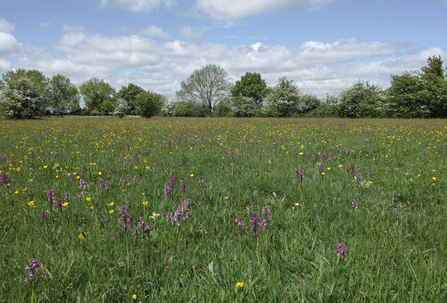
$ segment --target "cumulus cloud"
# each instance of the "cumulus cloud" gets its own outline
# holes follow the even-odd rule
[[[5,54],[14,58],[14,66],[6,58],[0,60],[0,69],[8,69],[15,66],[30,69],[38,69],[48,76],[60,73],[69,77],[77,85],[93,77],[103,79],[118,89],[123,85],[133,83],[173,98],[181,83],[194,71],[210,63],[219,65],[227,71],[233,80],[237,80],[246,72],[257,72],[273,87],[280,76],[288,76],[305,92],[311,92],[322,98],[326,92],[333,93],[349,87],[358,77],[385,87],[389,85],[389,74],[400,74],[407,70],[418,70],[425,65],[428,57],[434,55],[447,57],[447,53],[438,48],[420,49],[412,49],[412,44],[394,44],[375,41],[367,42],[355,39],[344,39],[332,42],[307,41],[297,48],[291,48],[284,45],[265,45],[259,42],[231,47],[221,44],[207,42],[203,40],[196,42],[193,38],[203,37],[189,27],[183,27],[185,40],[177,40],[161,43],[146,36],[138,35],[107,36],[96,34],[88,34],[82,27],[64,26],[64,32],[58,41],[52,45],[51,54],[45,47],[21,46],[12,35],[0,32],[0,55]]]
[[[218,20],[227,20],[245,17],[251,15],[257,15],[274,12],[283,9],[299,7],[310,9],[317,9],[326,4],[333,2],[334,0],[278,0],[274,1],[268,0],[247,0],[243,1],[237,0],[197,0],[196,5],[196,9],[200,12]]]
[[[195,31],[188,25],[183,25],[179,30],[180,35],[184,38],[190,40],[199,40],[204,38],[203,32],[200,30]]]
[[[3,32],[9,34],[13,32],[14,31],[15,25],[9,23],[7,20],[0,18],[0,32]]]
[[[40,22],[39,26],[39,30],[42,31],[46,31],[48,30],[50,26],[50,22]]]
[[[0,73],[4,73],[9,70],[10,70],[12,65],[10,64],[12,63],[7,60],[2,58],[0,58]]]
[[[0,32],[0,55],[12,54],[18,51],[19,51],[21,44],[16,41],[15,37],[8,33],[4,32]]]
[[[147,13],[159,8],[163,4],[168,7],[172,6],[173,0],[101,0],[100,5],[101,8],[110,7],[116,7],[128,10],[129,11],[139,13],[137,12]]]
[[[153,25],[149,25],[151,26],[147,27],[141,31],[141,34],[146,35],[153,38],[164,39],[166,39],[170,37],[170,34],[162,29],[163,28],[155,26]]]

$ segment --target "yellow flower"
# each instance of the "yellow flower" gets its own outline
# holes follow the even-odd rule
[[[225,199],[228,199],[228,197],[225,197]]]
[[[98,172],[98,175],[101,175],[102,173],[103,172]]]
[[[16,171],[20,171],[21,168],[19,167],[17,167]]]
[[[301,153],[300,151],[299,155],[303,155],[302,151]]]
[[[327,170],[330,170],[332,168],[328,167]]]
[[[299,206],[299,203],[295,203],[295,206]]]
[[[114,202],[110,202],[112,203],[108,204],[108,206],[113,206],[114,204]]]
[[[87,200],[85,201],[91,202],[93,200],[91,199],[93,198],[89,197],[85,199]]]
[[[58,178],[58,175],[56,175],[56,178]]]
[[[89,207],[92,209],[94,209],[94,206]]]
[[[436,177],[431,178],[434,180],[436,180]]]
[[[110,214],[113,214],[114,212],[113,208],[112,210],[109,211]]]
[[[18,194],[19,191],[17,190],[16,189],[15,194]]]
[[[67,202],[65,203],[64,203],[61,205],[65,207],[69,205],[69,203]]]
[[[342,165],[337,166],[340,167],[342,167]]]
[[[47,165],[43,166],[44,169],[48,168],[47,167]]]
[[[325,172],[322,172],[321,175],[325,175]]]
[[[29,201],[31,202],[27,203],[28,206],[34,206],[34,201]]]
[[[143,196],[145,193],[142,193]]]
[[[193,177],[194,175],[195,174],[190,174],[190,177]]]
[[[33,180],[34,179],[30,179],[29,182],[32,182]]]
[[[84,239],[85,238],[84,234],[86,233],[82,233],[77,237],[80,239]]]
[[[243,287],[243,282],[238,282],[236,285],[237,288],[242,287]]]
[[[154,221],[156,217],[160,216],[160,214],[158,214],[154,212],[153,212],[152,216],[148,217],[154,219]]]
[[[134,294],[132,297],[133,300],[136,300],[137,298],[136,294],[135,296]]]
[[[143,201],[143,205],[147,205],[148,203],[148,201],[144,202]]]
[[[79,179],[80,177],[81,176],[77,176],[76,179]]]
[[[21,191],[26,191],[28,189],[26,188],[25,188]]]

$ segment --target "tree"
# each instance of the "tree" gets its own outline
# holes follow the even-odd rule
[[[209,64],[199,70],[195,70],[191,76],[181,83],[181,90],[176,91],[176,96],[180,101],[191,102],[195,104],[199,104],[206,108],[211,112],[218,102],[230,94],[231,86],[230,79],[225,70],[213,64]]]
[[[113,110],[114,99],[113,98],[115,94],[115,89],[105,82],[96,78],[92,78],[80,85],[79,89],[82,96],[86,106],[91,114],[110,114]]]
[[[311,94],[307,94],[300,96],[300,98],[298,104],[298,113],[301,115],[307,114],[317,108],[321,103],[320,99],[316,96]]]
[[[443,62],[440,56],[434,56],[428,58],[427,62],[427,66],[421,68],[422,73],[419,73],[420,78],[424,81],[424,87],[427,92],[427,107],[429,108],[431,117],[447,117],[447,80],[444,71]],[[445,69],[447,70],[447,66]]]
[[[406,72],[402,75],[391,75],[391,85],[388,90],[389,98],[389,102],[386,108],[390,117],[403,118],[418,118],[427,117],[430,115],[430,111],[427,106],[428,102],[428,92],[425,88],[425,82],[415,73]]]
[[[266,84],[265,80],[261,79],[261,75],[259,73],[255,73],[247,72],[245,75],[241,76],[241,80],[236,81],[236,83],[232,89],[231,88],[231,93],[232,97],[245,97],[254,99],[257,104],[260,105],[266,96],[270,91]]]
[[[248,117],[253,116],[253,113],[259,106],[255,98],[252,97],[242,96],[231,97],[229,104],[229,107],[232,112],[235,113],[236,116],[241,117]]]
[[[125,99],[121,98],[118,98],[114,105],[113,116],[118,116],[116,117],[123,118],[129,111],[130,107],[128,103]]]
[[[137,95],[135,102],[136,113],[141,116],[145,118],[149,118],[159,113],[166,98],[163,96],[154,92],[144,91]]]
[[[267,116],[273,116],[280,117],[291,116],[295,115],[299,113],[299,102],[301,94],[300,90],[297,86],[293,84],[293,80],[289,79],[285,76],[286,77],[280,77],[276,86],[272,90],[270,94],[266,96],[264,103],[263,110],[263,114]]]
[[[378,96],[381,90],[381,88],[376,85],[371,85],[368,81],[358,80],[352,84],[350,88],[343,90],[339,95],[339,105],[340,115],[343,117],[353,118],[368,117],[378,117],[379,115],[378,106],[377,102],[379,98]]]
[[[122,98],[128,102],[129,108],[129,112],[125,114],[131,113],[129,114],[136,114],[135,109],[135,105],[134,103],[136,98],[138,94],[145,91],[144,89],[138,86],[131,83],[126,87],[127,86],[122,86],[121,88],[116,95],[117,98]]]
[[[42,114],[43,102],[43,94],[39,87],[35,85],[31,79],[25,76],[15,77],[8,80],[4,86],[3,84],[0,99],[0,110],[7,118],[14,119],[27,119],[34,118]]]
[[[37,70],[28,70],[20,68],[16,70],[11,70],[2,75],[2,80],[0,80],[0,91],[7,86],[9,82],[19,78],[25,77],[31,80],[32,84],[39,93],[42,99],[39,103],[41,107],[39,111],[42,115],[48,106],[48,101],[49,103],[50,98],[48,94],[48,87],[49,79],[41,72]]]
[[[53,76],[49,82],[48,94],[49,98],[48,105],[54,114],[59,115],[65,114],[69,112],[78,112],[80,108],[80,96],[78,90],[75,85],[73,85],[68,77],[58,74]]]

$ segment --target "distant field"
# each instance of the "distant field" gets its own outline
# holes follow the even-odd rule
[[[0,235],[0,302],[382,302],[445,302],[447,292],[446,167],[447,120],[258,119],[176,118],[71,118],[24,121],[0,120]]]

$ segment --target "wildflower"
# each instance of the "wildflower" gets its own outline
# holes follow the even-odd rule
[[[172,190],[170,186],[165,186],[164,189],[165,194],[169,196],[171,193],[172,195]]]
[[[262,225],[258,222],[259,220],[259,215],[254,212],[252,212],[252,216],[253,216],[251,232],[253,232],[255,233],[255,237],[259,237],[259,233],[257,231],[261,230],[260,229],[260,225]]]
[[[62,209],[62,202],[59,198],[56,203],[56,207],[59,211],[59,209],[62,210],[61,207]]]
[[[142,203],[144,204],[142,205],[147,205],[148,203],[148,201],[146,201]]]
[[[87,197],[86,200],[86,201],[91,202],[92,200],[92,198],[91,197]]]
[[[244,282],[243,284],[243,282],[238,282],[237,284],[236,282],[236,287],[239,288],[239,287],[243,287]]]
[[[109,206],[114,206],[114,202],[110,202],[112,203],[106,204]]]
[[[31,201],[26,204],[29,206],[34,206],[34,201]]]
[[[62,206],[65,207],[69,205],[69,203],[67,202],[65,203],[63,203]]]
[[[340,168],[343,166],[341,165],[337,166]]]
[[[70,193],[65,193],[64,201],[65,200],[70,200]]]
[[[112,210],[109,211],[110,214],[113,214],[114,212],[113,208]]]
[[[130,229],[129,221],[130,222],[130,216],[128,210],[128,206],[121,206],[123,207],[119,207],[120,213],[119,211],[119,215],[122,216],[119,218],[119,222],[123,223],[123,227],[129,229]]]
[[[228,199],[227,195],[225,198],[226,199]]]
[[[153,230],[150,228],[146,228],[147,224],[148,223],[144,222],[143,217],[140,217],[139,220],[138,226],[142,231],[139,232],[139,235],[144,234],[148,234]]]
[[[299,203],[295,203],[295,206],[299,206],[300,204]]]
[[[237,223],[239,227],[240,227],[243,232],[245,224],[245,223],[237,218],[236,217],[235,223]]]
[[[18,194],[19,191],[17,190],[16,189],[15,194]]]
[[[102,187],[104,184],[104,180],[101,178],[99,178],[100,189],[101,187],[102,189]]]
[[[193,177],[194,175],[195,174],[190,174],[190,177]]]
[[[106,181],[105,184],[105,190],[109,190],[111,185],[110,186],[110,182],[108,181]]]
[[[78,238],[80,239],[84,239],[85,237],[85,233],[80,233],[82,234],[79,234]]]
[[[37,283],[43,280],[42,278],[36,280],[36,277],[34,277],[38,274],[40,274],[39,269],[41,266],[41,264],[38,264],[36,259],[34,258],[31,259],[31,264],[27,265],[26,264],[25,270],[31,269],[29,270],[31,270],[29,274],[28,273],[28,278],[25,279],[24,282],[28,282],[35,281],[35,283]]]
[[[119,182],[118,186],[119,184],[119,186],[123,184],[125,182],[121,179],[123,178],[120,178]]]
[[[80,185],[79,187],[81,190],[85,190],[85,181],[82,179],[80,179]]]
[[[94,206],[89,207],[92,209],[94,209]]]
[[[136,294],[135,296],[134,294],[132,297],[133,300],[136,300],[137,298]]]
[[[80,201],[81,203],[82,199],[81,195],[77,195],[77,199],[79,203]]]
[[[351,208],[353,209],[357,207],[357,205],[355,201],[352,201],[351,204]]]
[[[186,186],[186,182],[184,180],[182,183],[182,191],[187,192]]]
[[[339,256],[341,259],[345,259],[346,255],[347,257],[347,252],[348,248],[347,247],[346,248],[344,243],[340,243],[340,239],[337,239],[337,246],[338,248],[336,250],[338,258]]]
[[[304,172],[302,168],[301,167],[300,171],[296,170],[296,178],[300,179],[301,180],[301,184],[304,179]]]
[[[200,176],[198,180],[201,187],[202,185],[203,187],[204,179],[203,181],[203,176]]]
[[[98,175],[101,175],[102,173],[103,172],[98,172]]]
[[[190,211],[189,205],[188,203],[188,199],[184,201],[183,201],[181,205],[178,206],[177,210],[173,216],[172,212],[169,212],[167,216],[167,221],[173,225],[174,225],[174,222],[178,222],[176,223],[179,227],[180,225],[180,221],[185,221],[186,218],[188,218],[188,214]]]

